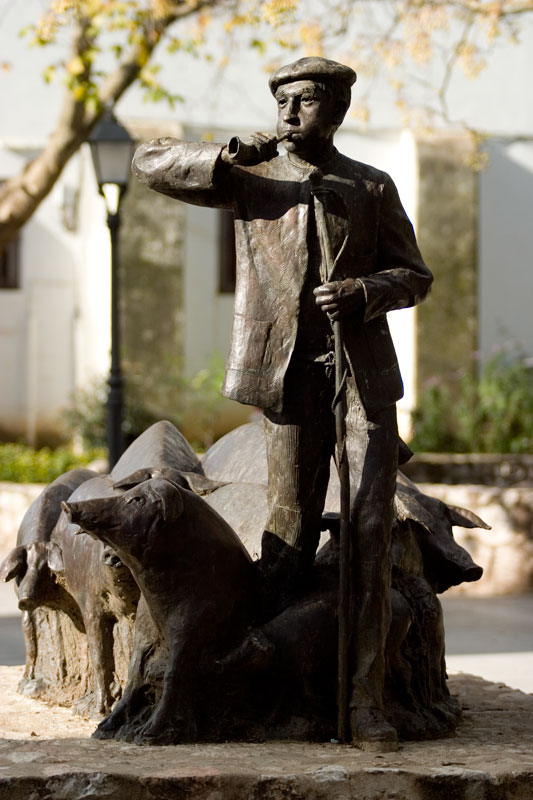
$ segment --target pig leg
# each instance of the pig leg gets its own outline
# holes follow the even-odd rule
[[[196,741],[197,737],[196,724],[190,707],[192,691],[191,681],[187,679],[186,673],[194,669],[195,659],[185,665],[182,653],[177,661],[170,664],[165,672],[163,694],[154,712],[146,724],[142,726],[135,738],[135,743],[145,743],[162,745]]]
[[[100,723],[93,735],[94,738],[108,739],[118,736],[123,739],[123,733],[130,737],[130,731],[125,728],[147,704],[146,693],[148,680],[145,674],[147,663],[159,648],[159,633],[149,613],[143,596],[141,595],[136,616],[134,641],[132,654],[128,670],[128,680],[121,698],[115,705],[110,715]]]
[[[92,676],[93,696],[85,698],[75,707],[78,713],[83,714],[88,712],[91,717],[100,717],[105,714],[109,713],[112,704],[111,687],[114,677],[113,638],[113,619],[100,613],[98,609],[94,609],[88,614],[84,614]]]
[[[386,649],[387,668],[390,676],[394,682],[396,692],[401,693],[410,707],[414,707],[416,703],[411,687],[412,679],[412,668],[403,653],[403,646],[412,624],[412,615],[407,599],[398,591],[392,588],[391,592],[392,610],[392,619],[387,638]]]
[[[188,614],[192,619],[169,626],[172,635],[168,637],[169,653],[167,666],[164,677],[163,692],[154,712],[146,724],[140,730],[134,741],[155,744],[167,744],[197,740],[197,731],[190,700],[195,696],[194,678],[199,666],[199,650],[198,631],[202,630],[202,638],[209,640],[209,628],[203,627],[196,614],[192,615]]]
[[[26,610],[22,615],[22,627],[25,646],[26,658],[24,674],[24,678],[28,680],[34,680],[35,676],[35,670],[37,655],[37,640],[35,626],[31,612]]]

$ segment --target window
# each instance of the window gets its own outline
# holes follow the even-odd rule
[[[220,210],[219,215],[219,222],[218,226],[219,230],[218,242],[219,258],[219,293],[234,293],[235,289],[236,271],[236,256],[234,230],[234,221],[233,212],[226,210]]]
[[[19,242],[17,236],[4,250],[0,251],[0,290],[5,289],[16,289],[20,288],[19,266]]]

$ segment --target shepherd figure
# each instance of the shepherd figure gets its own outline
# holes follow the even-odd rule
[[[332,455],[336,455],[344,494],[344,525],[349,545],[341,549],[341,569],[347,577],[341,635],[348,683],[340,692],[339,737],[364,748],[395,749],[398,737],[384,709],[385,645],[391,614],[391,530],[398,461],[404,449],[397,433],[396,404],[404,390],[386,316],[389,311],[414,306],[427,296],[432,281],[393,182],[386,173],[338,153],[333,138],[347,111],[356,74],[350,67],[320,57],[302,58],[276,71],[268,81],[278,109],[277,135],[259,133],[224,144],[184,142],[166,137],[140,146],[132,163],[135,174],[151,188],[189,203],[234,211],[237,271],[232,337],[222,392],[225,396],[263,409],[267,446],[270,517],[262,541],[263,614],[271,617],[309,587],[320,531]],[[280,140],[287,153],[277,154]]]

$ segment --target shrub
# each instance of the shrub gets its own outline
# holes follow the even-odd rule
[[[107,382],[103,379],[94,382],[87,388],[77,390],[74,394],[70,406],[63,410],[64,425],[68,434],[72,439],[81,439],[84,448],[105,448],[107,444]],[[125,387],[124,395],[123,422],[122,426],[126,445],[130,443],[148,427],[156,421],[156,417],[146,407],[139,398],[140,393],[133,384],[128,383]]]
[[[72,450],[65,448],[52,449],[44,448],[37,450],[20,443],[0,444],[0,480],[21,483],[49,483],[65,472],[76,467],[85,466],[93,460],[104,455],[103,451],[93,449],[81,455],[74,454]]]
[[[224,362],[220,356],[213,355],[207,367],[200,370],[189,378],[175,376],[175,368],[169,369],[166,378],[159,381],[157,387],[151,385],[145,376],[137,374],[126,377],[124,391],[123,430],[126,447],[148,427],[160,419],[168,419],[184,434],[194,449],[205,450],[213,443],[216,417],[223,401],[220,392],[224,371]],[[80,438],[86,447],[101,447],[106,445],[106,417],[107,385],[103,378],[86,389],[78,390],[73,397],[70,407],[65,410],[64,417],[68,434],[72,437]]]
[[[411,443],[412,448],[419,451],[456,452],[533,453],[533,361],[515,348],[505,348],[486,363],[478,378],[473,371],[457,375],[447,383],[433,378],[420,398],[419,404],[413,415],[413,426],[415,434]]]

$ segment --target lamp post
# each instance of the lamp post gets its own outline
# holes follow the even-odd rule
[[[99,190],[106,202],[107,220],[111,241],[111,364],[108,382],[107,417],[107,439],[109,455],[109,470],[114,466],[124,449],[122,429],[123,407],[123,380],[120,362],[119,278],[118,274],[119,258],[118,235],[121,221],[120,216],[120,202],[127,189],[134,144],[126,129],[118,123],[112,113],[108,111],[94,128],[88,140],[91,150]]]

